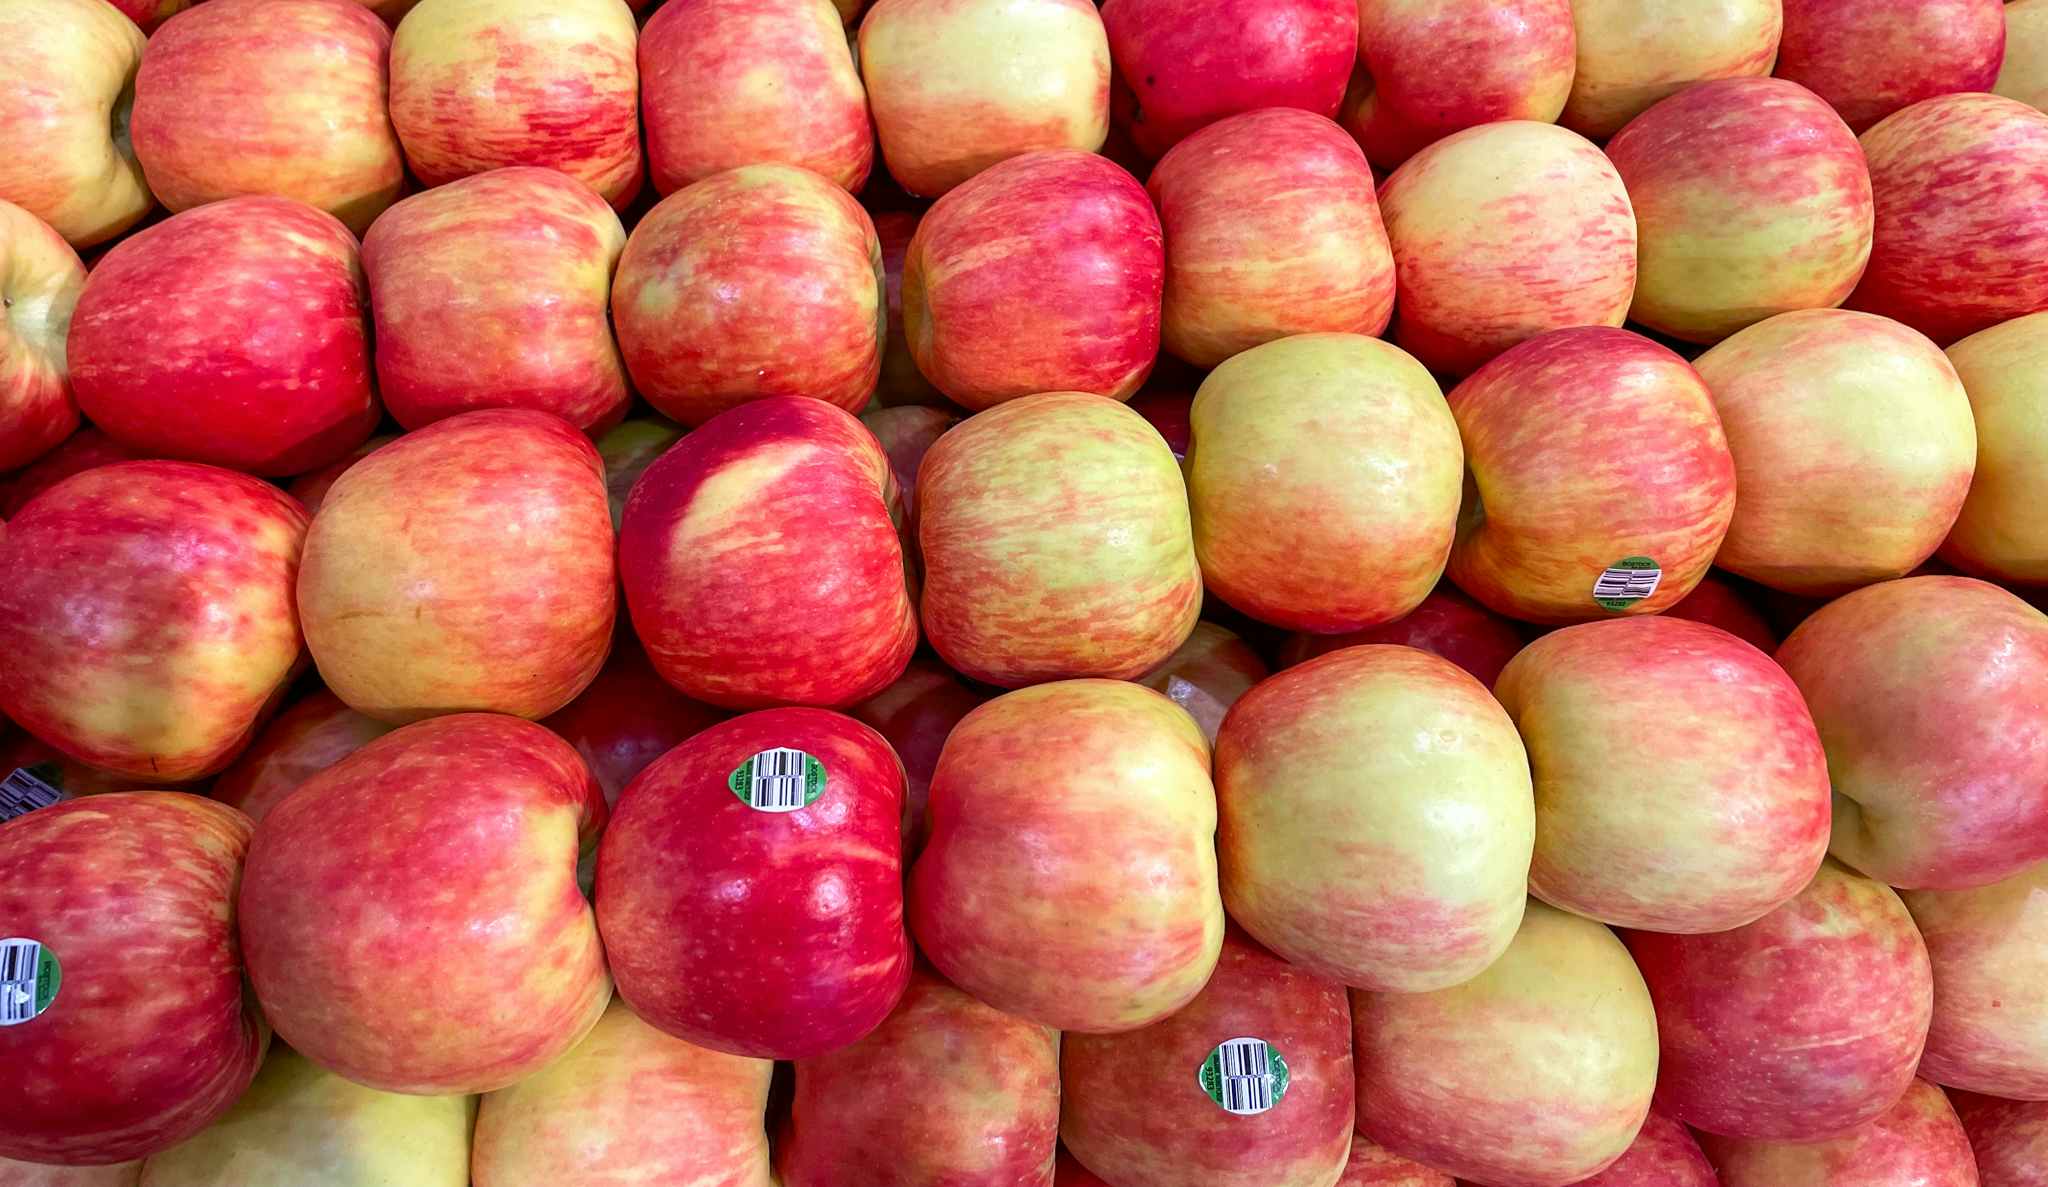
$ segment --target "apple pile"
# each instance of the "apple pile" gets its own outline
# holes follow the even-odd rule
[[[0,1187],[2024,1187],[2048,1186],[2048,0],[0,0]]]

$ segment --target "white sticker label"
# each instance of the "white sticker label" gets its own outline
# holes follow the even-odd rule
[[[826,772],[820,760],[799,749],[780,747],[758,752],[732,772],[728,780],[728,788],[750,807],[760,811],[776,813],[793,812],[808,806],[822,795],[826,785]]]
[[[35,940],[23,938],[0,939],[0,1028],[29,1022],[47,1010],[57,994],[62,979],[56,957]]]
[[[1272,1109],[1283,1098],[1289,1083],[1289,1073],[1285,1062],[1266,1040],[1250,1037],[1240,1037],[1219,1044],[1198,1068],[1197,1080],[1204,1093],[1227,1112],[1242,1116],[1257,1115]]]
[[[1654,595],[1661,582],[1662,572],[1656,561],[1646,556],[1632,556],[1617,561],[1605,569],[1595,581],[1591,597],[1598,605],[1611,610],[1622,610]]]
[[[39,777],[26,768],[17,768],[0,781],[0,824],[37,809],[50,806],[69,797],[63,790]]]

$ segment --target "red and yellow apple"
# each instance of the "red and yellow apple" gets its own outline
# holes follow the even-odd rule
[[[872,216],[880,245],[884,273],[887,327],[878,385],[872,404],[873,409],[905,404],[952,406],[919,370],[909,346],[902,301],[902,278],[909,245],[922,218],[919,213],[907,211],[874,211]]]
[[[36,462],[10,475],[7,481],[0,483],[0,518],[11,518],[19,514],[31,498],[73,474],[121,461],[144,460],[135,451],[87,424]]]
[[[1570,95],[1559,122],[1593,140],[1604,140],[1653,104],[1700,81],[1769,75],[1777,57],[1783,18],[1778,0],[1570,0],[1577,32],[1576,65]]]
[[[70,390],[65,342],[74,308],[86,277],[85,269],[66,240],[33,213],[0,198],[0,471],[19,469],[41,458],[68,438],[79,427],[79,410]]]
[[[1519,652],[1525,643],[1517,625],[1484,608],[1447,582],[1440,582],[1413,611],[1394,621],[1375,627],[1334,635],[1299,633],[1289,636],[1281,646],[1278,658],[1280,668],[1292,667],[1331,652],[1364,644],[1397,644],[1422,650],[1448,659],[1490,689],[1507,663]]]
[[[1699,622],[1718,627],[1767,654],[1774,653],[1780,642],[1780,637],[1762,611],[1726,577],[1710,572],[1686,597],[1662,612],[1668,617]]]
[[[1348,1162],[1335,1187],[1455,1187],[1456,1181],[1451,1176],[1386,1150],[1363,1135],[1354,1133]]]
[[[622,629],[602,670],[577,698],[540,722],[572,744],[600,783],[608,804],[615,806],[622,791],[641,771],[666,752],[726,717],[723,711],[681,695],[656,672],[636,639]]]
[[[348,455],[326,466],[300,474],[286,484],[286,491],[300,502],[309,518],[316,514],[335,481],[358,461],[395,440],[400,434],[373,434]]]
[[[0,200],[14,203],[49,224],[76,247],[88,247],[116,237],[140,220],[155,204],[126,133],[133,96],[133,84],[146,38],[118,8],[101,0],[8,0],[0,5]]]
[[[2048,1100],[2048,974],[2048,864],[2037,864],[2001,881],[1974,889],[1905,891],[1902,895],[1928,948],[1934,976],[1934,1012],[1920,1074],[1940,1084],[1988,1095],[2029,1100]]]
[[[1266,664],[1257,651],[1229,628],[1201,620],[1181,647],[1154,669],[1138,678],[1138,682],[1163,693],[1190,714],[1212,746],[1227,710],[1241,697],[1270,674]]]
[[[1582,1181],[1578,1187],[1721,1187],[1711,1165],[1695,1139],[1685,1127],[1653,1108],[1629,1149],[1605,1170]]]
[[[1976,428],[1976,466],[1962,507],[1939,551],[1940,558],[1959,569],[1991,580],[2022,585],[2048,584],[2048,520],[2037,512],[2048,503],[2048,311],[2025,316],[1976,333],[1949,348],[1948,354],[1969,400]]]
[[[260,823],[273,807],[314,776],[392,729],[389,725],[358,713],[323,688],[292,704],[268,722],[247,749],[215,780],[209,794]]]
[[[930,784],[943,747],[955,726],[985,698],[942,664],[926,658],[913,658],[901,677],[878,694],[850,708],[847,713],[878,731],[896,752],[906,771],[906,806],[903,831],[906,857],[915,855],[922,845]]]
[[[1951,93],[1990,91],[1999,77],[2006,50],[2006,23],[2001,0],[1783,0],[1783,31],[1776,71],[1779,76],[1807,87],[1835,106],[1849,126],[1860,133],[1896,111],[1922,100]]]
[[[1872,1121],[1827,1141],[1807,1142],[1729,1139],[1706,1134],[1702,1141],[1717,1172],[1719,1187],[1786,1187],[1809,1184],[1831,1187],[1979,1187],[2001,1187],[1992,1180],[1982,1179],[1967,1133],[1941,1090],[1924,1080],[1914,1080],[1897,1102]]]
[[[1982,1187],[2044,1187],[2048,1182],[2048,1102],[2009,1101],[1952,1091],[1948,1095],[1968,1137]]]

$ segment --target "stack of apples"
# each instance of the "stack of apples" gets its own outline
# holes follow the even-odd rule
[[[0,1187],[2048,1187],[2048,97],[2048,0],[0,0]]]

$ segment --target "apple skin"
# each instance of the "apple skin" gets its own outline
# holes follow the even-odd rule
[[[768,1139],[762,1123],[773,1068],[770,1062],[707,1050],[663,1033],[640,1019],[622,999],[615,997],[591,1032],[565,1056],[523,1081],[483,1096],[478,1113],[472,1163],[475,1187],[539,1187],[544,1184],[619,1185],[656,1182],[681,1187],[772,1187]]]
[[[478,407],[520,407],[555,413],[595,437],[622,421],[632,396],[608,319],[610,282],[627,237],[617,214],[583,183],[552,169],[517,167],[476,173],[401,200],[376,221],[364,239],[362,253],[374,317],[378,387],[393,418],[409,431]]]
[[[2009,1101],[1950,1091],[1949,1097],[1969,1139],[1982,1187],[2048,1187],[2048,1102]]]
[[[922,215],[913,211],[877,211],[871,216],[879,239],[884,275],[888,325],[878,385],[869,411],[906,404],[953,407],[919,370],[909,345],[902,304],[902,277],[908,249]]]
[[[1811,884],[1787,904],[1740,928],[1705,936],[1631,932],[1626,940],[1655,1001],[1661,1040],[1658,1103],[1664,1112],[1698,1130],[1733,1137],[1774,1141],[1813,1141],[1839,1134],[1879,1117],[1910,1084],[1923,1047],[1931,1013],[1932,983],[1927,949],[1896,892],[1829,859]]]
[[[1177,142],[1153,170],[1146,187],[1159,210],[1166,246],[1162,339],[1167,350],[1199,367],[1211,367],[1244,350],[1291,334],[1317,332],[1381,334],[1391,319],[1395,292],[1394,264],[1375,198],[1372,172],[1358,146],[1340,127],[1320,115],[1287,108],[1272,108],[1226,117]]]
[[[1108,1033],[1147,1026],[1182,1008],[1198,994],[1216,965],[1225,927],[1212,842],[1216,820],[1207,744],[1187,713],[1151,689],[1110,680],[1074,680],[1036,686],[1000,696],[966,715],[947,740],[931,784],[927,844],[910,874],[909,915],[919,947],[946,979],[997,1009],[1069,1032]]]
[[[1799,689],[1769,655],[1715,627],[1660,615],[1570,626],[1536,639],[1509,663],[1493,689],[1529,748],[1536,800],[1536,841],[1530,876],[1531,893],[1559,907],[1615,926],[1689,933],[1724,931],[1751,922],[1796,896],[1812,879],[1829,849],[1830,792],[1825,752]]]
[[[870,174],[874,149],[865,91],[839,16],[829,0],[688,0],[662,4],[647,22],[639,43],[640,87],[653,185],[664,195],[725,170],[749,164],[778,163],[807,168],[850,192],[859,192]]]
[[[367,439],[348,455],[337,461],[315,470],[308,471],[290,480],[286,485],[287,492],[300,502],[309,518],[317,514],[334,482],[358,461],[395,440],[401,434],[378,434]]]
[[[1778,54],[1783,18],[1779,0],[1571,0],[1577,34],[1577,58],[1570,96],[1558,122],[1592,140],[1604,140],[1653,104],[1700,81],[1770,75]]]
[[[1058,1151],[1055,1162],[1053,1183],[1055,1187],[1109,1187],[1105,1182],[1084,1167],[1062,1146]]]
[[[2021,101],[2038,110],[2048,108],[2048,0],[2009,0],[2002,14],[2006,35],[2004,59],[1994,85],[1990,88],[1994,93]],[[1987,1187],[1996,1187],[1987,1180]]]
[[[1858,134],[1902,108],[1942,94],[1990,91],[1999,76],[2006,49],[2006,25],[2001,0],[1783,0],[1783,33],[1775,73],[1812,90],[1832,104]]]
[[[0,198],[0,471],[18,469],[34,462],[66,440],[79,427],[79,412],[70,390],[65,350],[70,318],[87,274],[75,251],[52,227],[22,208]]]
[[[1257,620],[1288,629],[1334,634],[1394,621],[1419,605],[1440,577],[1456,528],[1464,454],[1456,424],[1436,382],[1416,360],[1388,343],[1356,334],[1313,334],[1281,339],[1234,356],[1204,379],[1191,409],[1191,439],[1185,462],[1196,552],[1208,591]]]
[[[127,462],[85,471],[41,493],[0,532],[0,565],[10,577],[0,588],[0,712],[81,763],[161,785],[195,780],[223,768],[247,743],[266,707],[297,671],[304,653],[293,594],[307,521],[290,496],[248,476],[185,462]]]
[[[1702,1143],[1716,1169],[1721,1187],[1782,1187],[1819,1183],[1831,1187],[1978,1187],[1980,1176],[1965,1129],[1940,1089],[1924,1080],[1914,1080],[1898,1101],[1870,1122],[1831,1140],[1811,1143],[1730,1139],[1703,1134]],[[1982,1180],[1984,1187],[1998,1187],[1991,1180]]]
[[[142,792],[67,801],[29,813],[0,828],[0,912],[9,935],[41,941],[60,963],[61,982],[47,1009],[28,1023],[0,1029],[0,1053],[17,1076],[13,1101],[0,1123],[0,1158],[104,1165],[136,1159],[188,1138],[226,1111],[254,1077],[270,1036],[262,1013],[244,987],[242,953],[237,949],[235,896],[252,828],[242,813],[204,798],[171,792]]]
[[[281,1045],[271,1049],[248,1092],[216,1123],[191,1139],[147,1159],[140,1180],[149,1187],[290,1187],[314,1183],[329,1187],[368,1187],[401,1182],[413,1187],[469,1187],[469,1140],[475,1102],[465,1097],[400,1095],[354,1084]]]
[[[615,806],[625,787],[655,759],[703,730],[727,718],[725,712],[682,695],[658,675],[636,639],[622,629],[597,677],[576,699],[541,722],[573,746],[597,778],[608,805]]]
[[[905,855],[913,856],[923,845],[929,789],[942,749],[955,726],[985,698],[942,664],[919,656],[912,659],[901,677],[876,695],[850,708],[847,713],[878,731],[896,752],[906,771],[906,807],[903,826]]]
[[[917,643],[917,619],[906,583],[902,546],[893,521],[889,461],[872,435],[852,416],[820,400],[783,397],[754,401],[719,415],[677,443],[646,470],[627,502],[619,541],[620,571],[636,633],[661,677],[692,698],[733,709],[792,703],[840,707],[874,696],[901,675]]]
[[[1443,138],[1407,159],[1384,184],[1378,198],[1396,264],[1398,310],[1394,340],[1435,372],[1466,375],[1504,350],[1543,332],[1573,326],[1620,326],[1629,310],[1637,276],[1637,226],[1627,192],[1609,160],[1586,139],[1551,124],[1511,121],[1473,127]]]
[[[273,807],[311,778],[392,729],[390,725],[359,714],[323,688],[294,703],[266,724],[248,748],[214,781],[210,794],[260,823]]]
[[[598,438],[596,444],[604,469],[612,522],[615,531],[622,525],[624,508],[632,489],[648,467],[684,434],[683,428],[657,414],[625,420]]]
[[[2048,502],[2048,391],[2048,312],[2024,316],[1979,332],[1950,347],[1947,353],[1970,401],[1976,429],[1977,449],[1974,476],[1956,520],[1939,550],[1940,559],[1967,573],[2008,584],[2048,585],[2048,528],[2035,510]]]
[[[1415,648],[1446,658],[1490,689],[1503,669],[1525,644],[1518,626],[1484,608],[1447,582],[1440,582],[1412,612],[1384,625],[1336,635],[1295,633],[1280,646],[1278,667],[1285,669],[1344,648],[1367,644],[1396,644]]]
[[[846,1046],[881,1025],[906,989],[913,955],[903,921],[901,822],[904,792],[902,767],[879,734],[849,717],[819,709],[791,707],[747,714],[704,730],[655,761],[625,789],[599,851],[595,894],[598,920],[620,994],[650,1026],[712,1050],[769,1059],[806,1059]],[[803,750],[826,768],[824,793],[814,804],[788,812],[757,811],[728,788],[728,777],[755,754],[777,746]]]
[[[784,1187],[1051,1187],[1062,1100],[1061,1036],[1050,1028],[995,1010],[919,967],[898,1007],[880,1027],[851,1046],[798,1063],[791,1130],[778,1149],[777,1166]]]
[[[10,519],[18,515],[34,496],[76,473],[120,461],[143,460],[136,452],[87,424],[37,461],[11,475],[0,487],[0,518]]]
[[[127,776],[98,769],[72,759],[24,731],[14,731],[0,718],[0,776],[25,767],[42,780],[75,797],[121,792],[153,790],[165,787],[162,780]],[[204,780],[196,783],[180,785],[177,790],[206,795],[208,788]]]
[[[1429,993],[1352,993],[1359,1131],[1387,1149],[1465,1179],[1498,1187],[1563,1187],[1601,1171],[1625,1153],[1647,1116],[1658,1075],[1657,1019],[1643,981],[1619,939],[1598,924],[1531,901],[1512,942],[1498,960],[1469,982]]]
[[[267,814],[252,843],[240,890],[241,939],[251,981],[276,1034],[310,1060],[357,1083],[391,1092],[437,1095],[486,1092],[520,1080],[569,1050],[596,1021],[611,991],[597,928],[575,881],[576,854],[605,824],[601,789],[570,746],[538,725],[502,715],[477,713],[442,717],[395,729],[309,779]]]
[[[1930,952],[1935,984],[1935,1010],[1919,1073],[1934,1082],[1977,1093],[2025,1100],[2048,1100],[2048,988],[2048,864],[2038,864],[2002,881],[1970,890],[1901,892]]]
[[[1839,306],[1855,288],[1871,253],[1874,213],[1871,185],[1861,146],[1831,107],[1809,91],[1784,79],[1736,78],[1699,83],[1652,106],[1615,135],[1605,150],[1628,189],[1639,229],[1639,276],[1630,318],[1657,331],[1691,342],[1712,343],[1779,312]]]
[[[1456,1183],[1452,1176],[1425,1166],[1379,1147],[1362,1134],[1354,1133],[1349,1158],[1335,1187],[1455,1187]]]
[[[1670,349],[1630,332],[1599,326],[1554,331],[1524,342],[1494,359],[1447,395],[1462,436],[1470,478],[1447,573],[1464,591],[1499,614],[1537,623],[1566,623],[1656,613],[1686,597],[1711,566],[1737,508],[1737,471],[1705,378]],[[1657,561],[1663,575],[1652,595],[1615,611],[1594,601],[1595,582],[1617,560],[1639,556]]]
[[[1636,1138],[1627,1151],[1606,1169],[1582,1181],[1577,1187],[1721,1187],[1712,1167],[1696,1140],[1686,1128],[1653,1108]]]
[[[912,195],[935,198],[1004,159],[1043,150],[1070,149],[1091,153],[1103,146],[1109,126],[1111,55],[1101,16],[1091,0],[876,0],[860,22],[857,55],[885,164],[895,181]]]
[[[389,28],[355,0],[214,0],[171,17],[153,36],[135,79],[131,137],[150,190],[173,212],[244,194],[274,194],[309,204],[336,216],[358,236],[399,195],[405,171],[400,146],[387,112]]]
[[[1288,669],[1257,686],[1234,705],[1218,734],[1215,757],[1222,894],[1232,917],[1255,939],[1310,972],[1349,986],[1408,993],[1437,990],[1477,976],[1507,948],[1523,913],[1535,821],[1527,759],[1511,720],[1481,684],[1446,660],[1411,648],[1376,644],[1336,652]]]
[[[601,464],[588,439],[560,418],[540,411],[499,409],[464,413],[407,435],[356,463],[333,482],[309,532],[297,592],[309,648],[326,684],[350,707],[380,720],[399,724],[440,713],[483,710],[539,719],[565,706],[595,678],[611,641],[615,609],[613,541]]]
[[[47,222],[75,247],[84,248],[115,238],[139,221],[155,204],[127,136],[115,134],[128,122],[133,82],[145,44],[143,32],[112,5],[96,0],[8,0],[0,9],[0,109],[0,198],[18,205]]]
[[[1688,620],[1718,627],[1767,654],[1774,653],[1781,640],[1763,613],[1729,581],[1710,572],[1686,597],[1663,612],[1666,617]]]
[[[915,491],[917,475],[924,456],[937,439],[962,419],[953,410],[923,405],[899,405],[887,407],[872,407],[861,415],[861,421],[874,435],[888,457],[893,480],[903,503],[903,520],[907,525],[915,523]]]
[[[1202,589],[1180,470],[1162,440],[1134,411],[1098,396],[1065,391],[1019,399],[969,418],[933,444],[919,470],[917,528],[925,570],[920,611],[926,636],[945,663],[969,678],[1004,687],[1082,676],[1135,679],[1167,659],[1190,635],[1200,611]],[[1047,483],[1048,466],[1060,470],[1061,482]]]
[[[1160,344],[1165,260],[1161,225],[1152,203],[1136,180],[1103,157],[1074,150],[1030,153],[1001,162],[949,193],[925,213],[907,250],[901,286],[907,339],[918,368],[944,395],[972,411],[1036,393],[1079,390],[1126,401],[1148,376]]]
[[[1794,630],[1776,654],[1779,662],[1800,686],[1826,747],[1835,796],[1833,852],[1838,858],[1898,888],[1955,890],[1995,883],[2048,856],[2048,807],[2039,790],[2048,784],[2048,723],[2040,709],[2048,700],[2048,616],[1997,586],[1963,577],[1922,576],[1861,589],[1822,608]]]
[[[1136,681],[1164,694],[1189,713],[1212,746],[1226,713],[1237,700],[1271,673],[1257,651],[1228,628],[1201,620],[1179,650]]]
[[[864,406],[877,385],[884,314],[879,244],[869,216],[846,192],[815,173],[785,165],[749,165],[714,175],[667,196],[641,219],[629,238],[613,279],[611,316],[634,387],[661,413],[692,428],[747,401],[780,395],[815,397],[852,412]]]
[[[1191,436],[1191,408],[1194,392],[1162,388],[1143,391],[1128,402],[1130,407],[1147,420],[1166,442],[1177,462],[1184,462]]]
[[[1847,306],[1896,318],[1945,345],[1997,323],[2048,308],[2048,276],[2025,264],[2048,244],[2048,115],[2011,99],[1985,94],[1956,94],[1926,100],[1896,113],[1862,135],[1875,198],[1875,238],[1870,264]]]
[[[65,1166],[0,1159],[0,1187],[138,1187],[142,1165],[139,1160],[96,1166]]]

